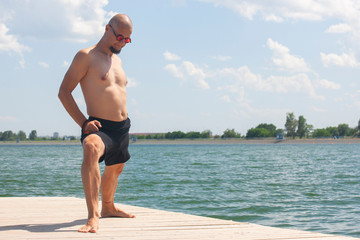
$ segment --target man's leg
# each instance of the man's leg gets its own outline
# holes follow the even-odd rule
[[[93,134],[86,137],[83,143],[83,147],[84,157],[81,169],[82,180],[86,201],[88,212],[88,220],[87,224],[82,227],[77,231],[81,232],[97,232],[99,224],[99,190],[101,178],[98,160],[103,154],[105,150],[105,146],[100,137]]]
[[[109,166],[106,166],[101,180],[101,190],[102,206],[101,217],[117,217],[130,218],[134,218],[135,216],[131,214],[125,212],[116,207],[114,203],[114,198],[118,183],[118,176],[122,173],[125,163],[122,163],[113,165]]]

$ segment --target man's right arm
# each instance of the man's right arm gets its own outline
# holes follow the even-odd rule
[[[85,76],[87,74],[89,63],[89,58],[88,54],[83,49],[76,54],[73,61],[65,75],[62,83],[59,90],[58,96],[66,110],[76,123],[82,128],[83,123],[87,120],[83,113],[81,112],[72,95],[73,91],[79,83]]]

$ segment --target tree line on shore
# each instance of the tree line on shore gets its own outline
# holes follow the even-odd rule
[[[205,138],[220,138],[224,139],[229,138],[245,138],[249,139],[258,138],[268,138],[280,136],[286,136],[294,139],[297,137],[301,139],[304,138],[326,138],[333,137],[337,138],[342,137],[360,137],[360,119],[357,127],[352,128],[347,124],[340,124],[336,127],[329,127],[321,129],[314,129],[313,125],[307,123],[307,121],[303,116],[295,117],[294,113],[287,113],[286,116],[285,129],[277,129],[275,125],[273,124],[262,123],[255,127],[248,130],[244,136],[232,129],[226,129],[222,135],[218,135],[212,136],[211,130],[206,130],[202,132],[191,132],[185,133],[181,131],[176,131],[165,133],[161,133],[142,135],[132,135],[138,139],[180,139],[184,138],[188,139]]]
[[[142,139],[196,139],[219,138],[225,139],[230,138],[245,138],[249,139],[256,138],[268,138],[280,136],[286,136],[294,139],[297,137],[301,139],[304,138],[327,138],[332,137],[336,138],[343,137],[360,137],[360,119],[357,126],[353,128],[349,127],[349,125],[344,123],[334,127],[330,127],[319,129],[314,129],[313,125],[307,123],[307,121],[303,116],[295,117],[294,113],[287,113],[286,116],[285,129],[278,128],[273,124],[262,123],[255,127],[248,130],[244,136],[232,129],[226,129],[222,135],[217,135],[213,136],[211,131],[207,130],[200,132],[193,131],[185,133],[181,131],[176,131],[165,133],[143,134],[131,134],[131,138]],[[51,138],[45,137],[37,137],[37,130],[32,130],[28,137],[25,132],[21,130],[17,133],[10,131],[0,132],[0,141],[4,141],[47,140],[76,140],[75,136],[66,137],[60,138],[55,136]]]
[[[27,136],[25,132],[21,130],[17,133],[15,133],[10,130],[7,131],[1,132],[0,133],[0,141],[28,141],[26,140],[35,141],[54,140],[76,140],[76,138],[75,136],[65,137],[61,138],[57,136],[49,137],[38,137],[37,132],[36,130],[32,130],[28,136]]]

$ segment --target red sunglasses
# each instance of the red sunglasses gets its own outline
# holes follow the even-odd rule
[[[123,35],[119,34],[117,35],[111,25],[109,23],[109,25],[117,40],[117,41],[121,42],[120,41],[124,40],[126,44],[127,43],[131,43],[131,38],[129,37],[124,37]]]

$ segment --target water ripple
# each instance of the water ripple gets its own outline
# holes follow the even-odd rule
[[[130,145],[130,151],[132,156],[119,180],[119,189],[116,195],[116,201],[128,204],[245,222],[249,222],[276,227],[293,228],[319,232],[360,237],[357,224],[360,220],[360,149],[357,144],[345,145],[310,145],[167,145],[150,146]],[[1,169],[0,184],[0,196],[69,196],[84,197],[82,187],[80,172],[82,157],[81,146],[16,146],[0,146],[0,163]]]

